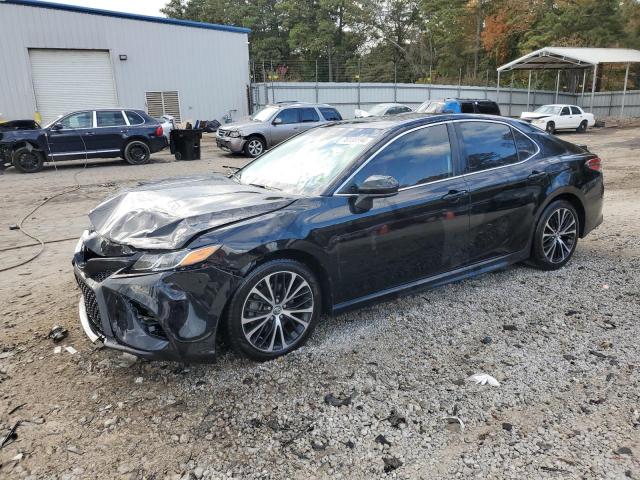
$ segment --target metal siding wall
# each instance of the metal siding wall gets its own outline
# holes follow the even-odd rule
[[[0,30],[2,37],[0,52],[0,111],[4,118],[33,118],[35,103],[32,86],[28,53],[28,48],[105,49],[110,50],[119,106],[145,109],[145,91],[179,90],[183,120],[220,118],[230,110],[237,109],[234,119],[248,114],[246,92],[249,79],[247,34],[162,24],[0,3]],[[119,61],[119,54],[127,54],[128,61]]]
[[[319,102],[331,104],[336,107],[344,118],[352,118],[358,105],[358,89],[360,89],[360,108],[364,109],[378,103],[394,102],[394,92],[398,102],[415,108],[428,99],[439,99],[453,97],[496,100],[497,94],[495,87],[454,86],[409,84],[355,83],[318,83],[317,88]],[[281,82],[254,84],[253,89],[253,97],[257,107],[273,101],[293,100],[315,102],[317,85],[313,82]],[[527,110],[527,91],[523,89],[513,89],[512,93],[508,87],[500,90],[500,105],[503,115],[519,116],[522,112]],[[597,118],[619,115],[622,96],[622,92],[596,92],[593,112]],[[555,103],[555,91],[531,91],[529,97],[529,111],[545,104]],[[625,117],[640,116],[640,91],[627,91],[624,113]],[[556,103],[578,104],[589,110],[590,102],[590,94],[585,93],[584,100],[580,100],[580,94],[570,94],[560,92]],[[265,103],[265,93],[268,93],[268,101]],[[509,110],[509,100],[511,96],[511,107]]]

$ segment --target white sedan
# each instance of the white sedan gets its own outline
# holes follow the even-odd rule
[[[523,112],[520,118],[531,123],[531,124],[552,134],[558,130],[575,130],[578,132],[585,132],[587,128],[595,125],[595,119],[593,114],[584,112],[580,107],[574,105],[554,104],[552,105],[544,105],[532,112]]]

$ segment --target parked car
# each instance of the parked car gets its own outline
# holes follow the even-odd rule
[[[121,157],[131,164],[143,164],[149,162],[150,154],[161,150],[168,144],[160,124],[141,110],[107,109],[109,110],[89,110],[74,112],[61,117],[43,128],[5,131],[0,132],[0,161],[4,165],[12,165],[22,173],[33,173],[41,170],[45,162],[92,158],[106,158]]]
[[[163,129],[163,133],[166,138],[168,143],[170,140],[170,134],[172,130],[176,128],[175,118],[173,116],[164,114],[159,118],[155,119],[159,122]]]
[[[422,113],[436,114],[447,113],[475,113],[493,115],[501,115],[499,106],[496,102],[484,99],[477,100],[473,99],[464,99],[448,98],[450,99],[430,100],[426,101],[417,108],[415,112]]]
[[[595,119],[593,114],[584,112],[582,108],[575,105],[555,104],[541,106],[532,112],[522,112],[521,119],[526,121],[537,127],[546,131],[552,134],[558,130],[575,130],[581,133],[586,132],[587,128],[595,125]]]
[[[412,112],[411,108],[405,105],[397,103],[381,103],[375,105],[371,107],[367,110],[356,109],[354,113],[355,118],[361,118],[373,116],[383,116],[396,115],[398,114]]]
[[[325,104],[317,104],[297,102],[284,102],[279,104],[268,105],[251,117],[248,121],[228,124],[218,128],[216,138],[217,146],[226,151],[234,153],[243,153],[249,157],[256,157],[260,155],[266,150],[297,134],[327,122],[343,120],[340,114],[333,106]]]
[[[269,360],[301,346],[325,312],[332,313],[421,287],[434,287],[527,260],[542,270],[557,270],[570,261],[580,239],[601,223],[604,187],[599,157],[518,120],[474,115],[440,115],[408,118],[401,116],[332,123],[315,128],[284,142],[230,176],[216,175],[169,180],[118,193],[90,212],[91,229],[82,235],[73,258],[73,268],[82,293],[79,312],[82,326],[91,340],[101,339],[106,346],[148,358],[187,361],[212,361],[217,333],[224,332],[233,349],[255,360]]]

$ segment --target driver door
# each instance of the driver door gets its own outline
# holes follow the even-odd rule
[[[299,113],[299,109],[295,108],[285,108],[278,113],[272,122],[271,133],[271,140],[273,146],[295,135],[300,132],[301,125]]]
[[[345,198],[343,208],[335,214],[342,215],[342,222],[337,223],[339,231],[334,239],[338,252],[338,260],[342,289],[336,303],[351,300],[458,268],[466,263],[469,221],[469,197],[464,179],[456,176],[459,168],[449,140],[449,130],[446,124],[425,127],[400,135],[386,145],[337,192]],[[371,208],[364,213],[353,209],[358,185],[373,175],[393,176],[401,185],[398,194],[392,197],[373,199]]]
[[[82,111],[73,113],[62,118],[49,128],[47,134],[47,140],[51,156],[53,160],[57,160],[81,158],[86,155],[85,143],[87,143],[81,135],[93,129],[93,111]]]

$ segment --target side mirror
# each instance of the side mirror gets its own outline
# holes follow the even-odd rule
[[[52,125],[51,130],[56,131],[62,130],[63,128],[62,124],[60,123],[54,123],[56,124]]]
[[[384,198],[397,195],[399,190],[399,182],[394,178],[390,176],[376,175],[372,175],[365,180],[361,185],[357,186],[357,196],[353,202],[353,206],[356,213],[361,213],[369,210],[373,207],[373,198]]]
[[[277,118],[275,119],[274,119],[272,123],[273,125],[277,125],[282,123],[282,118]]]

